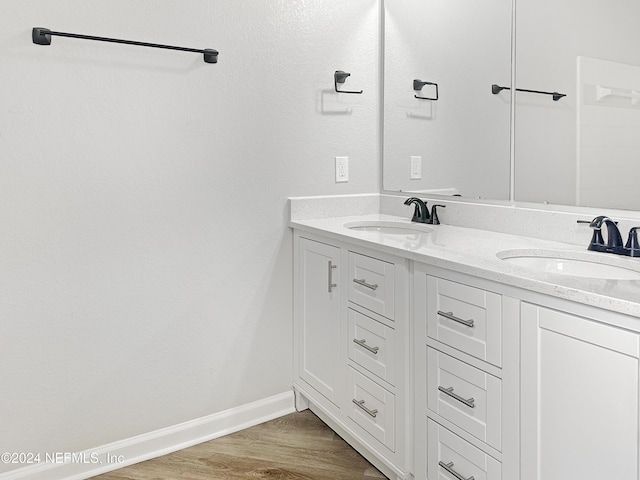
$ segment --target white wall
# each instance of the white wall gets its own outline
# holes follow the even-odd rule
[[[78,451],[216,412],[288,390],[291,384],[291,239],[286,223],[287,196],[376,192],[380,183],[378,135],[379,62],[378,47],[379,9],[377,0],[215,0],[138,0],[3,0],[0,6],[0,374],[0,452]],[[220,50],[219,64],[207,65],[199,55],[53,37],[52,46],[32,45],[31,27]],[[365,90],[363,96],[333,94],[333,71],[339,69],[353,73],[344,87]],[[334,183],[334,157],[350,156],[350,183]],[[13,466],[0,465],[0,473]]]

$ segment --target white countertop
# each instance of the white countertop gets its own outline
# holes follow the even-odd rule
[[[387,235],[377,232],[352,230],[345,227],[346,223],[362,221],[385,221],[402,222],[412,226],[410,219],[382,214],[369,214],[356,216],[293,220],[288,224],[293,228],[318,234],[371,249],[399,256],[427,264],[483,278],[505,284],[640,318],[640,280],[619,280],[584,278],[539,271],[514,265],[497,258],[498,253],[507,250],[520,249],[534,251],[561,251],[569,256],[573,254],[579,256],[590,255],[596,260],[606,258],[606,263],[640,271],[640,259],[587,251],[586,247],[552,241],[450,225],[427,226],[434,230],[426,235],[409,235],[403,236]]]

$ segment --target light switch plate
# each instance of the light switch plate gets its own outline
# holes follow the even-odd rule
[[[422,177],[422,157],[420,156],[411,156],[411,168],[410,179],[421,179]]]
[[[335,165],[336,183],[344,182],[348,182],[349,174],[348,161],[348,157],[335,157]]]

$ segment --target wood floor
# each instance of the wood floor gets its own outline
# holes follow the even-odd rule
[[[164,456],[95,477],[92,480],[252,480],[266,479],[289,480],[380,480],[386,478],[307,409],[236,433]]]

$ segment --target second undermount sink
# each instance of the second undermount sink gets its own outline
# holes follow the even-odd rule
[[[421,224],[401,222],[372,220],[370,221],[363,221],[346,223],[344,226],[351,230],[369,232],[376,232],[380,234],[405,236],[410,235],[422,234],[432,232],[432,228]]]
[[[633,261],[628,259],[598,255],[593,255],[588,253],[574,252],[523,250],[511,250],[497,253],[498,258],[511,264],[543,272],[578,277],[617,280],[640,280],[640,263],[621,265],[621,263]]]

